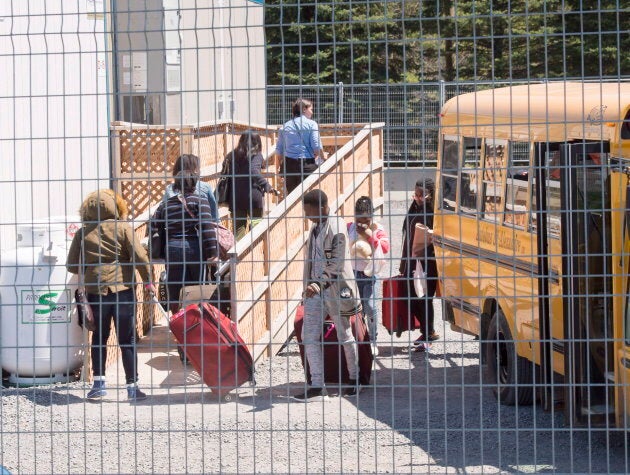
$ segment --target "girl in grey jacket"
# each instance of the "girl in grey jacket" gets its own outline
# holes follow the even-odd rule
[[[312,190],[304,195],[303,202],[306,217],[314,223],[307,242],[304,270],[304,321],[302,339],[304,346],[306,359],[311,373],[312,386],[304,393],[296,395],[294,399],[305,402],[327,398],[324,382],[323,354],[321,342],[323,323],[327,315],[331,316],[335,324],[338,340],[343,347],[351,382],[344,391],[344,395],[351,396],[357,394],[358,368],[358,359],[357,348],[350,323],[350,317],[361,312],[361,303],[349,255],[347,229],[345,222],[336,216],[331,216],[326,194],[320,190]]]

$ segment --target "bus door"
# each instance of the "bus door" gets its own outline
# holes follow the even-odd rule
[[[561,194],[561,222],[564,347],[564,401],[567,423],[576,426],[606,425],[614,422],[614,379],[612,275],[610,186],[607,143],[580,142],[560,146],[560,152],[562,181]]]
[[[562,327],[553,317],[562,313],[562,291],[560,279],[562,265],[560,239],[560,215],[561,205],[560,201],[561,177],[559,173],[559,158],[560,152],[557,144],[537,143],[535,152],[532,208],[536,211],[531,225],[537,237],[537,260],[540,277],[538,281],[538,303],[540,351],[541,384],[538,396],[542,405],[545,410],[552,410],[557,398],[556,393],[560,385],[554,380],[556,372],[560,374],[564,371],[563,358],[564,349],[562,345],[563,334]]]
[[[618,273],[622,276],[619,280],[620,286],[620,297],[617,303],[620,307],[615,313],[614,327],[615,331],[615,354],[617,358],[617,370],[616,387],[619,392],[616,398],[616,426],[630,428],[630,175],[630,166],[624,166],[624,173],[618,173],[613,176],[622,183],[613,183],[612,189],[625,189],[625,195],[619,201],[624,210],[621,229],[621,239],[614,258],[619,266]]]

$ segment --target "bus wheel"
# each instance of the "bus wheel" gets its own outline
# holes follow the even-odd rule
[[[515,344],[509,326],[503,313],[499,307],[492,319],[488,329],[485,345],[487,368],[486,374],[488,383],[492,386],[496,397],[503,405],[529,405],[533,403],[533,372],[532,363],[522,357],[517,356]]]

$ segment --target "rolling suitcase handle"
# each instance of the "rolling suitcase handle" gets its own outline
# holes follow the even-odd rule
[[[207,264],[203,269],[202,275],[198,284],[188,285],[181,288],[179,296],[180,304],[183,309],[190,303],[204,301],[210,301],[219,283],[207,283],[207,279],[209,272]]]
[[[165,322],[168,324],[170,320],[168,312],[165,310],[154,292],[150,292],[150,302],[154,304],[154,308],[156,308],[159,316],[164,318]]]

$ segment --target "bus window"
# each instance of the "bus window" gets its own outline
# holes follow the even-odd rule
[[[528,190],[526,180],[525,182],[517,180],[508,179],[506,197],[505,224],[511,225],[525,230],[528,224],[527,201]]]
[[[561,180],[560,157],[560,150],[546,152],[547,176],[547,221],[548,236],[555,238],[560,238],[561,220],[561,197],[560,192]]]
[[[479,178],[481,147],[481,139],[464,137],[464,151],[463,164],[461,178],[460,205],[460,210],[465,213],[476,213],[478,209],[477,198],[479,194]]]
[[[630,139],[630,110],[628,110],[623,121],[621,128],[621,139],[626,140]]]
[[[585,156],[581,155],[578,158],[578,162],[581,178],[579,185],[580,191],[584,194],[583,199],[588,202],[588,209],[605,210],[609,209],[607,189],[605,182],[607,176],[603,172],[607,167],[602,168],[602,165],[607,165],[608,161],[608,154],[604,153],[589,153]]]
[[[542,162],[545,166],[547,179],[546,184],[547,232],[548,236],[557,239],[560,237],[560,214],[561,208],[560,185],[560,154],[559,150],[548,150],[552,147],[542,145],[539,152],[543,154]],[[535,179],[532,182],[532,201],[531,226],[532,232],[537,233],[537,228],[536,213],[539,209],[536,199],[537,193],[537,183]],[[551,145],[555,148],[558,145]]]
[[[457,186],[457,177],[459,166],[459,137],[447,137],[445,136],[442,143],[442,153],[441,188],[441,193],[440,208],[446,210],[455,210]]]
[[[524,229],[528,227],[528,204],[527,199],[528,195],[529,175],[529,143],[523,142],[511,142],[509,148],[510,152],[505,204],[505,224]]]
[[[502,198],[504,195],[503,189],[504,183],[503,183],[507,167],[507,141],[503,140],[499,140],[487,139],[485,147],[485,159],[483,176],[484,186],[484,203],[483,210],[485,219],[500,222],[503,202]]]

